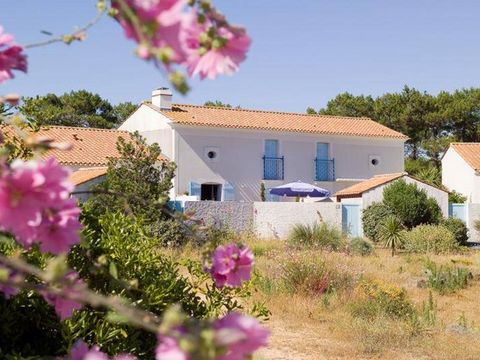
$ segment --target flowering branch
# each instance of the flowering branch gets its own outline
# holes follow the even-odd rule
[[[154,333],[158,332],[161,323],[159,318],[153,314],[125,304],[117,297],[107,297],[93,292],[84,287],[76,287],[74,291],[65,291],[65,289],[76,285],[71,279],[64,277],[52,282],[52,275],[36,267],[31,265],[19,258],[10,258],[0,254],[0,263],[7,267],[23,274],[32,275],[45,282],[42,284],[31,284],[19,279],[6,280],[1,282],[9,286],[26,289],[35,290],[39,292],[46,292],[50,294],[97,308],[106,307],[114,310],[129,321],[130,324]],[[59,287],[53,285],[61,285]]]
[[[85,38],[85,33],[99,22],[105,13],[105,10],[100,9],[98,14],[91,20],[87,24],[75,31],[71,33],[58,36],[45,41],[29,44],[24,46],[25,49],[29,49],[39,47],[50,45],[58,42],[62,42],[69,45],[74,41],[83,41]]]

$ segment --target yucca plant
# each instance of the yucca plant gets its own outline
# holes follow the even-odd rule
[[[385,247],[390,248],[392,252],[392,258],[395,254],[396,249],[400,247],[404,241],[404,227],[400,220],[395,216],[391,215],[391,216],[386,217],[380,226],[379,233],[380,240],[384,243]]]

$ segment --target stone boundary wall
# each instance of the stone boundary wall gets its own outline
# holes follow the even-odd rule
[[[336,227],[341,230],[342,224],[342,211],[340,203],[327,203],[321,202],[313,203],[291,202],[253,202],[254,214],[253,228],[255,232],[260,238],[269,239],[286,239],[290,231],[295,224],[310,224],[323,221]]]
[[[224,226],[236,232],[252,231],[261,238],[266,239],[277,239],[282,240],[286,239],[290,231],[294,225],[299,223],[306,224],[310,224],[323,221],[340,229],[342,226],[342,212],[340,203],[326,203],[276,202],[243,202],[227,201],[223,202],[211,201],[185,201],[185,212],[195,212],[194,218],[202,219],[206,225]]]
[[[185,201],[185,212],[194,212],[194,217],[198,219],[202,219],[206,225],[212,225],[220,227],[224,226],[234,231],[238,232],[251,231],[253,223],[253,203],[249,202],[223,201]]]

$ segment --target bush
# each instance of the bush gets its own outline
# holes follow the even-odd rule
[[[282,272],[281,281],[286,291],[293,294],[303,293],[314,296],[333,292],[342,289],[350,288],[353,283],[353,278],[351,274],[338,269],[323,261],[313,261],[306,258],[302,258],[289,261],[283,266]]]
[[[203,266],[198,260],[182,264],[162,253],[158,238],[147,236],[144,226],[133,217],[118,212],[103,214],[94,225],[99,228],[92,228],[87,224],[83,232],[83,245],[74,247],[69,255],[69,263],[89,285],[91,289],[105,295],[118,295],[133,304],[160,317],[170,304],[179,304],[188,315],[197,318],[201,318],[223,314],[232,309],[240,310],[242,306],[238,299],[248,295],[250,291],[247,284],[240,288],[225,287],[220,289],[210,285],[210,275],[203,270]],[[126,352],[135,354],[141,358],[153,358],[156,341],[155,335],[120,323],[111,323],[108,312],[97,309],[84,308],[66,322],[65,337],[68,343],[79,337],[87,338],[93,343],[102,344],[102,349],[109,353],[121,353]]]
[[[450,230],[443,226],[433,225],[420,225],[405,234],[404,249],[409,252],[424,253],[432,253],[436,254],[445,253],[452,253],[460,251],[461,249],[454,236]]]
[[[385,188],[383,192],[383,203],[394,212],[406,228],[410,229],[421,224],[438,224],[441,218],[441,211],[435,199],[428,197],[425,190],[417,188],[416,184],[408,184],[403,180],[398,180]]]
[[[393,215],[393,211],[388,207],[382,203],[374,203],[363,211],[362,218],[364,235],[374,242],[379,242],[379,226],[383,219],[390,215]]]
[[[451,231],[454,236],[456,240],[460,245],[464,245],[467,243],[468,239],[468,229],[465,223],[461,220],[457,218],[448,218],[441,221],[441,225],[448,229],[450,231]]]
[[[341,231],[336,228],[325,223],[318,224],[317,222],[311,225],[296,224],[291,231],[288,238],[288,241],[290,245],[298,247],[316,247],[329,249],[334,251],[342,249],[346,244],[345,240]]]
[[[392,284],[385,283],[378,280],[365,280],[358,285],[357,292],[359,297],[350,304],[351,312],[354,317],[371,320],[385,316],[393,319],[410,320],[416,313],[414,306],[408,301],[406,290],[398,287]]]
[[[449,194],[449,199],[448,197],[449,203],[453,203],[460,204],[464,203],[467,201],[467,197],[453,190]]]
[[[348,249],[351,253],[359,255],[364,256],[370,255],[373,252],[374,248],[371,242],[361,237],[357,237],[352,239],[351,239],[349,243],[348,244]]]
[[[472,276],[471,272],[465,268],[453,268],[448,266],[438,265],[430,260],[426,265],[427,275],[428,275],[427,282],[427,286],[437,291],[441,294],[452,293],[456,291],[467,287]]]

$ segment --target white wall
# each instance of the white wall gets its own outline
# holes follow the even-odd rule
[[[173,130],[170,125],[171,121],[167,118],[147,105],[143,104],[119,127],[119,130],[123,130],[131,132],[138,131],[141,135],[145,137],[148,143],[157,143],[160,145],[163,155],[167,156],[169,159],[173,159],[173,137],[174,139]]]
[[[471,203],[467,205],[467,226],[469,230],[469,241],[478,242],[480,242],[480,232],[476,231],[474,227],[477,220],[480,220],[480,204],[476,203],[475,204]]]
[[[173,124],[176,133],[174,158],[178,166],[176,181],[176,191],[181,194],[188,190],[191,181],[201,184],[209,182],[223,184],[227,182],[234,186],[236,200],[259,201],[259,190],[263,175],[264,139],[279,139],[279,156],[285,156],[285,181],[268,182],[266,187],[299,180],[314,183],[315,173],[314,160],[316,156],[316,142],[330,142],[330,157],[335,159],[335,174],[337,179],[364,179],[383,173],[401,172],[404,168],[403,155],[403,141],[373,138],[350,137],[259,131],[192,127]],[[354,182],[344,182],[322,182],[317,184],[333,193],[350,185]],[[219,157],[214,161],[209,161],[205,154],[205,147],[218,147]],[[370,166],[370,155],[380,155],[380,164],[376,167]]]
[[[442,182],[444,186],[451,191],[455,190],[468,198],[468,202],[480,203],[480,188],[479,190],[480,183],[478,178],[475,174],[475,172],[463,159],[456,151],[454,148],[450,147],[445,154],[442,160]]]
[[[425,190],[428,196],[435,198],[442,211],[443,217],[448,217],[448,193],[444,191],[414,179],[408,176],[404,176],[402,179],[408,183],[412,183],[416,184],[419,189]],[[363,193],[362,200],[363,198],[363,208],[366,208],[370,205],[375,202],[381,202],[383,199],[383,192],[386,186],[392,185],[392,182],[383,185],[379,186],[369,191]]]
[[[310,225],[316,222],[318,223],[322,220],[327,223],[341,230],[342,218],[341,203],[299,203],[295,202],[287,203],[263,202],[254,202],[254,230],[260,238],[285,240],[295,224],[306,224]]]

